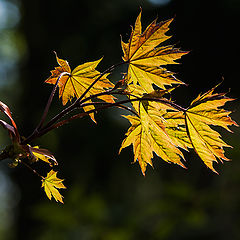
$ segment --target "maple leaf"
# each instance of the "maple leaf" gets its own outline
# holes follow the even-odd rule
[[[57,61],[59,65],[58,67],[51,71],[51,76],[45,81],[46,83],[55,84],[62,73],[67,73],[62,75],[58,83],[59,91],[59,98],[63,98],[62,99],[63,106],[74,97],[79,98],[98,77],[100,77],[100,73],[96,69],[97,66],[102,59],[96,60],[98,61],[88,62],[78,66],[72,71],[67,61],[59,58],[55,52]],[[107,78],[107,74],[102,76],[86,94],[83,98],[91,97],[89,96],[105,91],[103,90],[114,86]],[[98,98],[106,102],[113,103],[115,98],[111,95],[105,95],[103,96],[99,96]],[[83,106],[84,111],[88,111],[94,109],[94,105]],[[94,122],[94,114],[91,112],[90,116]],[[88,103],[92,102],[90,99]]]
[[[43,178],[42,181],[42,187],[43,187],[45,192],[47,196],[51,201],[52,197],[54,197],[54,198],[58,203],[58,201],[62,203],[63,203],[62,195],[59,193],[58,189],[63,189],[67,188],[63,185],[63,179],[58,179],[56,175],[58,173],[52,170],[47,174],[47,177]]]
[[[184,115],[181,113],[181,121],[170,121],[172,117],[168,113],[169,110],[178,111],[169,105],[159,102],[145,100],[147,95],[145,95],[142,101],[137,102],[133,102],[134,107],[140,116],[123,116],[131,122],[131,126],[128,130],[121,146],[120,151],[124,148],[132,144],[134,153],[134,162],[138,161],[144,176],[145,174],[147,164],[152,165],[153,152],[154,152],[165,161],[171,163],[175,163],[185,168],[185,167],[181,161],[184,157],[181,151],[176,147],[181,147],[185,149],[190,145],[186,131],[184,134],[183,127],[180,130],[177,125],[184,123]],[[144,91],[140,86],[129,85],[129,89],[137,95],[141,96]],[[159,91],[156,93],[151,93],[150,96],[163,96]],[[174,135],[172,129],[174,128],[178,129]],[[167,120],[163,117],[166,116]],[[177,119],[176,115],[174,119]]]
[[[29,146],[29,151],[34,158],[33,161],[34,162],[38,161],[39,159],[43,161],[48,163],[50,166],[54,165],[58,165],[58,163],[54,156],[53,155],[49,150],[40,148],[37,146],[33,147]]]
[[[185,123],[185,116],[183,111],[175,111],[171,112],[166,112],[166,113],[162,115],[162,117],[165,121],[164,122],[165,130],[167,134],[171,139],[171,140],[175,146],[177,146],[187,151],[188,151],[188,148],[192,148],[192,145],[187,133]]]
[[[158,124],[151,119],[148,127],[146,124],[138,118],[134,116],[128,115],[130,116],[125,116],[130,122],[132,126],[131,126],[126,134],[127,137],[124,140],[121,146],[120,151],[124,148],[132,144],[134,153],[134,162],[138,161],[142,172],[144,176],[145,174],[147,164],[152,165],[153,152],[154,152],[165,161],[169,163],[175,163],[185,168],[181,161],[181,157],[184,158],[182,153],[173,143],[170,138],[166,133]]]
[[[163,89],[165,89],[165,85],[180,84],[185,84],[177,79],[175,77],[173,72],[167,71],[167,69],[159,66],[170,64],[177,64],[176,60],[180,58],[183,55],[189,53],[186,51],[182,51],[172,46],[158,46],[163,42],[171,37],[164,34],[169,30],[169,24],[174,20],[172,19],[158,23],[156,19],[149,25],[142,34],[141,19],[141,11],[136,20],[135,25],[132,29],[131,35],[127,44],[121,41],[123,53],[124,53],[123,60],[129,64],[128,69],[128,75],[129,83],[133,82],[136,86],[138,82],[147,92],[153,91],[153,84],[154,84]]]
[[[221,160],[230,160],[224,156],[224,151],[223,147],[232,147],[227,144],[221,139],[221,135],[216,131],[212,129],[209,125],[220,126],[231,132],[228,126],[233,125],[237,126],[239,125],[228,116],[232,112],[219,108],[224,106],[226,102],[234,100],[234,99],[226,97],[224,93],[213,93],[216,87],[215,87],[210,90],[204,94],[198,96],[191,104],[187,110],[185,114],[185,118],[187,130],[188,135],[191,141],[193,147],[196,152],[208,168],[209,167],[213,172],[217,173],[213,166],[213,162],[218,162],[217,159]]]

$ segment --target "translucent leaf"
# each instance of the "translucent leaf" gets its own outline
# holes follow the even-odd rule
[[[102,59],[96,60],[98,61],[88,62],[78,66],[72,71],[71,70],[69,65],[67,61],[60,59],[56,56],[57,61],[59,65],[55,70],[51,71],[51,76],[44,82],[54,84],[58,81],[57,80],[61,73],[65,72],[69,74],[67,74],[62,76],[58,83],[59,91],[59,96],[62,100],[63,106],[69,101],[71,101],[73,97],[79,98],[88,88],[101,74],[96,69],[97,66]],[[104,91],[104,90],[114,86],[107,78],[107,73],[101,77],[87,93],[84,98],[90,97],[90,96]],[[98,98],[106,102],[113,103],[114,101],[114,97],[110,95],[100,96]],[[93,105],[83,107],[85,111],[89,111],[95,108]],[[94,122],[95,121],[93,112],[90,116]],[[89,103],[93,102],[90,99],[88,102]]]
[[[43,187],[45,192],[47,196],[51,201],[52,197],[58,202],[58,201],[62,203],[63,203],[63,198],[61,194],[59,193],[58,189],[63,189],[67,188],[63,185],[63,179],[58,179],[56,175],[58,173],[52,170],[47,174],[47,177],[43,178],[42,181],[42,187]]]
[[[194,149],[199,156],[208,168],[217,173],[213,166],[213,162],[217,162],[217,159],[222,160],[229,160],[225,156],[223,147],[232,147],[227,144],[221,139],[221,135],[217,131],[212,129],[209,125],[220,126],[224,128],[229,131],[232,131],[227,127],[231,125],[239,126],[228,115],[232,112],[219,108],[224,106],[226,102],[234,100],[225,96],[226,95],[222,93],[218,94],[218,93],[213,94],[214,88],[213,88],[204,94],[200,95],[193,101],[188,109],[185,114],[185,118],[187,129],[188,135],[190,139]]]
[[[163,65],[172,64],[176,64],[175,60],[188,53],[188,52],[180,50],[171,46],[160,46],[158,45],[170,38],[164,34],[169,30],[169,25],[173,19],[172,19],[158,23],[155,19],[146,29],[142,34],[141,19],[141,11],[136,21],[135,25],[132,29],[131,35],[127,44],[122,41],[121,40],[123,53],[124,53],[123,60],[129,64],[128,71],[127,76],[128,74],[129,83],[133,83],[135,85],[139,84],[148,92],[154,91],[153,84],[165,90],[165,85],[180,84],[185,84],[174,77],[174,73],[169,71],[162,67]]]

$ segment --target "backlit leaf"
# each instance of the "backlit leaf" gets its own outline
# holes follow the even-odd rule
[[[175,145],[187,151],[189,149],[187,148],[192,148],[192,145],[190,140],[187,134],[185,123],[184,112],[180,111],[175,112],[175,111],[171,112],[167,112],[162,116],[165,120],[164,124],[165,126],[165,130],[168,135],[173,143]]]
[[[184,157],[182,153],[178,148],[179,146],[186,150],[190,145],[187,134],[184,127],[184,115],[181,113],[178,118],[172,114],[177,120],[175,123],[167,111],[174,111],[176,115],[178,111],[169,105],[162,102],[152,101],[146,101],[144,96],[140,102],[133,102],[134,107],[140,116],[124,116],[130,121],[131,125],[122,144],[120,151],[124,148],[132,144],[134,153],[134,162],[138,161],[143,174],[145,174],[147,164],[152,165],[153,152],[154,152],[165,161],[171,163],[175,163],[183,167],[185,167],[181,161]],[[136,96],[141,95],[141,90],[144,91],[140,86],[133,87],[132,84],[130,88]],[[173,128],[179,129],[173,134]],[[152,92],[153,97],[157,95]],[[180,129],[178,126],[183,124]],[[158,92],[159,96],[163,95]],[[167,100],[163,99],[162,100],[167,102]],[[166,119],[163,117],[166,116]]]
[[[216,89],[213,88],[204,94],[200,95],[192,102],[190,106],[186,112],[185,117],[188,135],[190,139],[194,149],[199,156],[206,165],[208,167],[213,171],[217,173],[213,166],[213,162],[217,162],[217,159],[221,160],[229,160],[224,155],[224,151],[223,147],[231,147],[222,140],[220,135],[217,131],[212,129],[209,125],[220,126],[224,128],[229,131],[231,130],[227,126],[233,125],[238,126],[236,122],[235,122],[229,117],[230,111],[227,111],[221,108],[225,105],[226,102],[234,100],[225,96],[225,94],[221,93],[220,94],[216,93],[214,95],[213,91]]]
[[[180,84],[185,84],[179,80],[175,78],[174,73],[169,71],[168,72],[166,68],[160,67],[169,64],[176,64],[175,60],[188,53],[188,52],[180,50],[171,46],[158,46],[163,42],[171,37],[164,34],[169,30],[169,26],[173,19],[172,19],[158,23],[155,19],[146,29],[142,34],[141,19],[141,11],[137,19],[135,25],[132,29],[131,35],[127,44],[122,41],[121,40],[123,53],[124,53],[123,60],[129,64],[128,69],[128,75],[129,83],[133,82],[134,85],[140,84],[147,92],[153,91],[153,84],[165,90],[165,85]]]
[[[54,197],[54,198],[58,203],[58,201],[62,203],[63,203],[62,195],[59,193],[58,189],[63,189],[67,188],[63,185],[63,179],[58,179],[56,175],[58,173],[52,170],[47,174],[47,177],[43,178],[42,181],[42,187],[43,187],[45,192],[47,196],[51,201],[52,197]]]
[[[62,73],[67,72],[61,78],[58,83],[59,91],[59,96],[62,100],[63,106],[69,101],[71,101],[73,97],[79,98],[92,83],[100,76],[100,72],[95,69],[101,60],[101,59],[92,62],[88,62],[78,66],[72,71],[67,61],[61,59],[56,56],[57,61],[59,65],[55,70],[51,71],[51,76],[45,81],[46,83],[55,84],[58,78]],[[105,91],[103,90],[114,86],[107,78],[107,74],[104,74],[87,93],[84,98],[91,97],[89,96]],[[102,96],[97,97],[105,102],[114,103],[113,96],[109,95],[105,95]],[[94,109],[94,105],[84,106],[84,111],[88,111]],[[93,113],[89,115],[94,121],[94,115]],[[90,99],[88,103],[92,102]]]
[[[33,154],[36,159],[37,162],[39,158],[41,160],[43,161],[46,162],[51,166],[54,165],[58,165],[58,164],[55,158],[52,153],[48,152],[50,151],[46,149],[41,149],[37,146],[33,147],[29,147],[32,154]]]
[[[147,164],[152,165],[153,152],[154,152],[165,161],[171,163],[175,163],[183,167],[184,167],[181,161],[181,157],[183,158],[182,152],[174,145],[171,139],[162,128],[162,127],[158,125],[155,121],[151,119],[147,123],[134,116],[124,116],[129,120],[132,125],[129,129],[123,142],[120,151],[124,148],[132,144],[134,153],[134,162],[138,161],[142,171],[143,175],[145,175],[146,168]],[[149,118],[145,112],[143,119]]]

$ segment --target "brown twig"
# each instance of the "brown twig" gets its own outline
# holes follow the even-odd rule
[[[21,160],[19,160],[19,163],[21,163],[25,166],[35,174],[39,177],[43,179],[45,178],[36,171],[36,170],[31,167],[25,162]]]

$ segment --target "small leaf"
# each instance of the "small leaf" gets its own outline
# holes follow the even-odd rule
[[[49,163],[50,166],[54,165],[58,165],[58,163],[52,153],[50,153],[50,151],[46,149],[41,149],[37,146],[33,147],[30,147],[30,150],[32,154],[33,154],[36,159],[36,162],[39,158],[40,159],[45,162]]]
[[[56,175],[58,173],[52,170],[47,174],[47,177],[43,178],[42,181],[42,187],[43,187],[46,194],[49,199],[51,200],[52,196],[58,203],[58,201],[62,203],[63,203],[63,196],[59,193],[58,189],[63,189],[67,188],[63,185],[63,179],[58,179]]]

